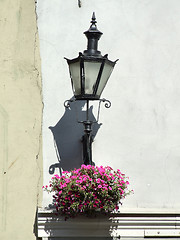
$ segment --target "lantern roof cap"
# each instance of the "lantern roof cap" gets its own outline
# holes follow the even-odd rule
[[[90,28],[86,31],[84,33],[88,39],[88,36],[92,34],[92,33],[97,36],[98,39],[98,41],[103,33],[98,30],[97,27],[96,23],[97,23],[95,15],[95,12],[93,12],[92,19],[90,23],[91,23],[91,24]]]
[[[84,51],[85,56],[86,55],[93,56],[97,56],[102,57],[101,53],[102,52],[98,51],[98,41],[103,33],[98,30],[96,25],[97,21],[96,20],[95,13],[93,12],[91,23],[91,24],[90,28],[86,31],[84,33],[86,36],[88,40],[87,48],[88,49]]]

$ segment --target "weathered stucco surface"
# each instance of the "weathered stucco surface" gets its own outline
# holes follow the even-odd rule
[[[179,26],[180,18],[180,0],[158,0],[81,0],[82,6],[78,7],[78,0],[65,0],[38,0],[38,18],[42,64],[44,106],[43,125],[43,132],[44,184],[47,184],[53,173],[53,166],[58,173],[58,167],[68,170],[81,164],[81,138],[83,132],[76,120],[76,109],[72,103],[70,110],[65,110],[63,106],[64,100],[72,98],[72,92],[68,68],[64,57],[71,58],[77,57],[79,52],[86,49],[86,39],[83,33],[89,28],[92,11],[96,12],[98,29],[104,33],[99,42],[99,49],[103,55],[108,53],[111,60],[120,58],[101,97],[109,99],[112,103],[112,107],[108,110],[102,107],[99,122],[103,124],[99,129],[93,144],[93,161],[98,165],[109,165],[115,168],[119,168],[130,177],[135,194],[130,196],[124,201],[123,208],[138,211],[142,209],[153,211],[157,209],[162,211],[169,209],[176,211],[180,209],[180,190],[179,186],[180,178],[180,120],[180,83],[179,79],[180,73],[179,63],[180,59],[180,30]],[[59,146],[59,160],[54,145],[53,133]],[[47,206],[51,199],[45,192],[44,197],[44,205]],[[53,132],[48,129],[51,125]],[[81,105],[78,112],[81,113]]]
[[[35,2],[31,0],[13,0],[3,1],[0,1],[0,30],[1,34],[0,41],[0,118],[0,239],[5,240],[15,239],[13,240],[35,239],[34,230],[34,225],[36,214],[36,207],[41,204],[41,194],[42,180],[41,129],[42,105],[40,63],[37,28],[36,23]]]

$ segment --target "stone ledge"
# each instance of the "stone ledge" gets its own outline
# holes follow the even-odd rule
[[[56,215],[52,210],[38,209],[38,216],[37,220],[38,230],[38,237],[53,239],[53,238],[72,237],[74,238],[79,237],[85,237],[106,238],[110,237],[115,238],[121,237],[122,238],[136,238],[153,237],[151,238],[160,237],[180,237],[180,213],[170,212],[159,212],[155,213],[154,210],[152,213],[148,212],[134,212],[114,213],[109,216],[111,217],[102,216],[94,218],[88,218],[84,216],[80,216],[73,219],[64,220],[64,217]]]

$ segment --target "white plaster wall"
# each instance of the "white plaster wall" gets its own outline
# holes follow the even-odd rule
[[[49,173],[49,166],[58,162],[54,146],[52,133],[48,128],[56,125],[63,115],[65,110],[63,106],[64,101],[72,97],[72,92],[67,64],[63,57],[73,58],[77,56],[78,52],[86,49],[86,38],[82,33],[89,28],[92,11],[96,12],[98,29],[104,33],[99,43],[99,50],[104,54],[108,53],[111,60],[120,59],[117,64],[102,96],[112,101],[112,106],[109,110],[102,107],[99,123],[103,123],[96,136],[93,146],[93,159],[97,165],[109,165],[115,168],[119,168],[129,176],[135,193],[124,202],[124,208],[176,209],[180,208],[180,190],[179,186],[180,176],[180,78],[180,0],[110,0],[81,0],[83,6],[79,9],[77,0],[38,0],[37,8],[42,65],[44,108],[43,135],[44,148],[43,152],[44,158],[44,185],[48,182],[51,177]],[[51,200],[44,194],[44,207]],[[71,143],[66,142],[70,149]]]

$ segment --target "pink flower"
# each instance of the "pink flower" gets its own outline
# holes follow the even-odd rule
[[[55,176],[53,177],[60,178],[59,175],[55,174],[57,175],[53,175]]]
[[[67,186],[67,184],[65,182],[63,185],[62,183],[62,188],[68,187]]]
[[[70,176],[71,179],[76,179],[76,176]]]
[[[66,183],[67,183],[71,182],[70,179],[65,179]]]
[[[103,168],[106,170],[114,170],[109,166],[107,166]]]
[[[120,208],[116,205],[115,209],[118,210]]]
[[[99,183],[101,182],[101,179],[99,177],[96,182]]]

